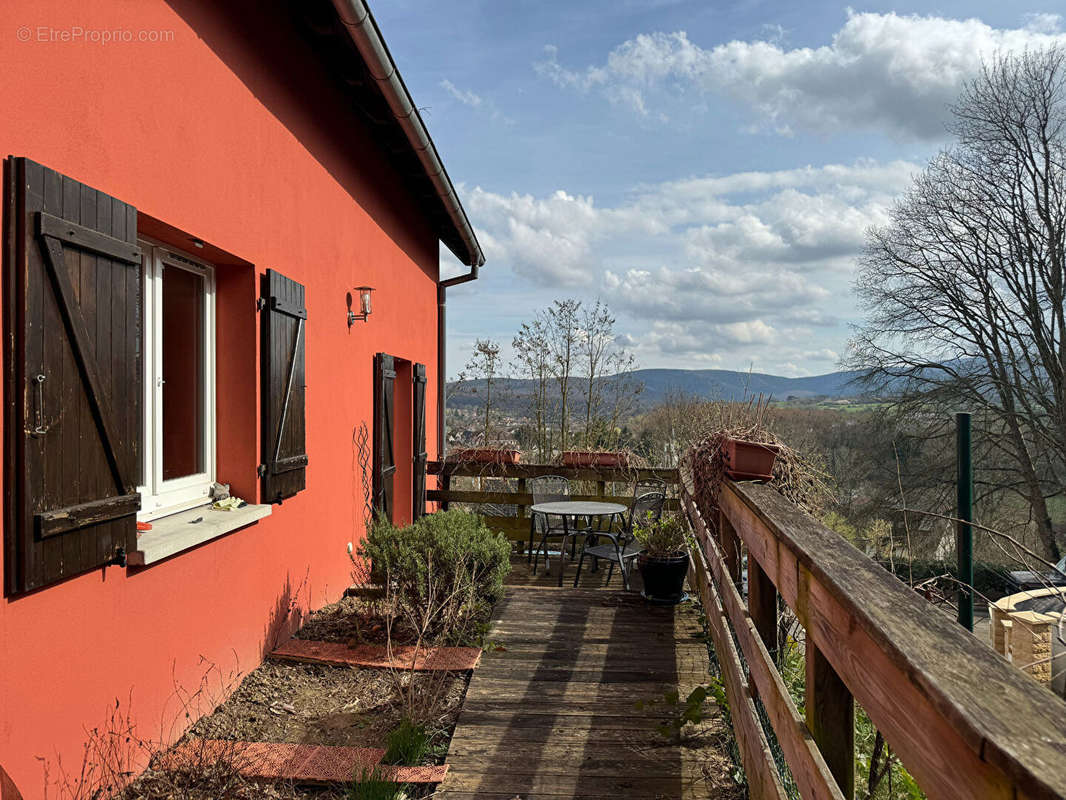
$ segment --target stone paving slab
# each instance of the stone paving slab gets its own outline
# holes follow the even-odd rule
[[[277,648],[270,654],[272,658],[291,661],[380,668],[412,669],[418,671],[462,671],[474,669],[480,661],[482,651],[478,648],[464,647],[440,647],[418,648],[411,646],[395,646],[390,649],[386,646],[365,644],[352,647],[342,643],[297,639],[292,639]]]

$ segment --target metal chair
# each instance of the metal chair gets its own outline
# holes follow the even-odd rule
[[[648,492],[634,499],[629,515],[621,531],[595,531],[596,538],[602,536],[610,540],[610,544],[586,544],[582,551],[574,581],[574,588],[578,586],[583,562],[586,556],[605,559],[609,564],[607,583],[610,583],[615,563],[619,566],[625,590],[630,590],[629,573],[626,564],[634,559],[643,551],[643,547],[635,542],[634,531],[636,524],[660,520],[666,499],[664,492]]]
[[[668,486],[666,481],[662,479],[652,477],[636,480],[634,484],[634,497],[639,497],[644,494],[652,492],[659,492],[666,496]]]
[[[563,519],[559,517],[531,512],[529,546],[527,562],[532,564],[532,571],[535,576],[540,553],[543,549],[546,566],[549,562],[546,547],[549,538],[555,536],[562,539],[567,532]],[[564,501],[570,497],[570,484],[566,478],[558,475],[548,475],[530,479],[527,484],[533,497],[533,504]],[[534,549],[535,534],[539,531],[541,535],[539,543]]]

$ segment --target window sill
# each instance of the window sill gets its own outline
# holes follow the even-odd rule
[[[130,554],[128,561],[129,566],[146,566],[250,524],[271,514],[272,506],[250,504],[234,511],[217,511],[208,506],[201,506],[154,520],[152,530],[142,532],[138,538],[137,550]],[[202,522],[192,523],[196,518],[202,518]]]

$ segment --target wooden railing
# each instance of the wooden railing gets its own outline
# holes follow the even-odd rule
[[[526,484],[529,479],[546,475],[560,475],[578,484],[583,483],[594,489],[592,493],[570,495],[572,499],[630,504],[637,482],[651,479],[665,481],[670,496],[677,493],[678,473],[676,469],[624,467],[570,467],[558,465],[523,464],[486,464],[470,462],[432,461],[427,464],[427,474],[439,476],[440,488],[427,490],[427,500],[441,503],[445,510],[450,503],[514,506],[516,515],[487,514],[482,516],[491,529],[500,531],[521,545],[528,540],[530,523],[527,509],[534,502]],[[493,491],[453,488],[453,479],[458,477],[473,478],[504,478],[513,480],[514,490]],[[665,508],[676,511],[680,509],[679,499],[669,496]]]
[[[717,518],[712,520],[694,496],[690,472],[681,470],[681,499],[700,547],[693,555],[695,575],[722,670],[726,693],[752,799],[787,797],[754,703],[760,700],[802,798],[850,798],[854,796],[854,703],[859,703],[928,797],[970,799],[1066,798],[1066,705],[837,535],[766,485],[728,482],[722,487]],[[806,632],[805,718],[800,715],[771,656],[778,648],[778,596],[790,607]],[[739,589],[746,550],[747,605]]]

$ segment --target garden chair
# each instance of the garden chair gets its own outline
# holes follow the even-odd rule
[[[583,561],[587,555],[595,559],[606,559],[609,564],[607,583],[610,582],[615,564],[619,566],[625,590],[630,590],[629,571],[627,565],[641,553],[643,549],[635,540],[634,531],[637,523],[643,521],[658,521],[661,517],[666,500],[664,492],[649,492],[636,497],[631,506],[629,514],[621,531],[595,531],[597,541],[590,544],[587,540],[580,557],[574,581],[574,587],[578,587]],[[600,545],[597,539],[601,536],[611,541]]]
[[[644,494],[651,492],[663,493],[664,497],[667,493],[667,484],[665,480],[658,478],[646,478],[635,481],[634,488],[634,497],[639,497]]]
[[[532,564],[532,571],[535,576],[539,555],[543,549],[546,565],[548,564],[547,543],[550,538],[555,537],[562,539],[566,531],[562,517],[531,512],[529,547],[527,562]],[[570,484],[566,478],[558,475],[548,475],[531,479],[527,482],[535,504],[564,501],[570,497]],[[534,547],[535,535],[540,534],[539,542]]]

